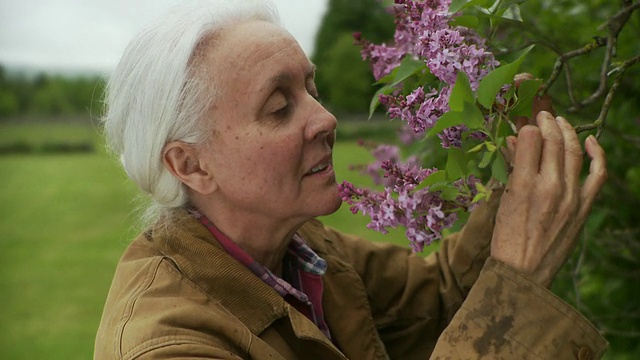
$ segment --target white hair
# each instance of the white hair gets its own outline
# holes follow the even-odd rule
[[[120,160],[127,174],[152,199],[147,216],[156,217],[169,210],[184,206],[188,201],[186,187],[166,169],[162,162],[162,150],[169,141],[181,141],[194,144],[203,144],[208,133],[203,129],[204,118],[217,91],[215,81],[203,76],[205,71],[198,68],[197,54],[199,45],[222,30],[241,22],[256,19],[280,25],[280,20],[275,7],[270,0],[203,0],[183,3],[171,9],[165,16],[149,26],[135,37],[128,45],[106,88],[106,110],[103,121],[107,146]],[[215,120],[208,118],[206,122]]]

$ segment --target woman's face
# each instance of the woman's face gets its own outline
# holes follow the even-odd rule
[[[214,125],[210,143],[201,155],[212,171],[217,187],[209,200],[214,213],[223,213],[236,219],[255,219],[296,224],[313,217],[334,212],[340,204],[332,161],[332,150],[335,140],[336,118],[318,102],[314,78],[314,67],[293,37],[281,27],[262,21],[252,21],[243,23],[224,31],[214,43],[203,65],[209,68],[218,93],[208,115]]]

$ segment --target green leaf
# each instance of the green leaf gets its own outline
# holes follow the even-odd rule
[[[479,152],[485,145],[485,143],[480,143],[469,150],[466,152],[471,153]]]
[[[428,186],[439,182],[446,181],[446,171],[442,170],[440,170],[431,174],[426,178],[423,181],[420,185],[426,184],[426,186]]]
[[[479,6],[482,8],[486,8],[493,0],[452,0],[451,4],[449,8],[449,12],[453,14],[472,6]]]
[[[449,8],[449,12],[452,13],[456,13],[464,8],[468,6],[469,0],[452,0]]]
[[[431,174],[420,183],[414,190],[419,190],[427,187],[431,187],[433,185],[441,183],[446,182],[446,171],[442,170],[440,170]],[[430,189],[434,191],[436,190]]]
[[[486,168],[491,162],[492,159],[494,155],[494,152],[490,152],[488,151],[484,153],[480,163],[479,163],[478,167],[482,169]]]
[[[465,103],[463,113],[463,124],[467,126],[471,130],[482,129],[485,123],[484,121],[484,117],[482,113],[478,107],[474,104],[469,103]]]
[[[464,15],[456,17],[450,22],[450,26],[455,27],[459,26],[469,28],[474,28],[479,24],[479,20],[477,16],[469,15]]]
[[[472,204],[477,203],[483,200],[487,197],[487,193],[477,193],[474,197],[472,201],[471,202]]]
[[[388,84],[381,88],[374,94],[369,107],[369,117],[370,119],[379,104],[379,95],[383,94],[387,95],[391,93],[395,90],[397,85],[419,72],[427,68],[425,63],[423,61],[415,60],[409,56],[405,56],[402,60],[401,64],[384,77],[379,80],[376,84]]]
[[[513,116],[522,116],[531,117],[532,113],[532,104],[535,97],[543,81],[537,79],[535,80],[527,80],[522,82],[519,87],[517,91],[518,96],[518,100],[508,113]]]
[[[504,184],[506,184],[508,180],[508,174],[507,169],[504,158],[501,156],[496,156],[495,160],[493,161],[492,168],[492,177],[493,177],[499,181]]]
[[[513,4],[506,8],[506,9],[502,15],[503,18],[506,19],[519,22],[523,22],[523,20],[521,16],[520,8],[517,4]]]
[[[464,104],[466,103],[475,104],[475,98],[472,90],[470,84],[469,80],[466,74],[462,71],[458,71],[456,81],[452,89],[449,99],[449,106],[452,111],[464,111]]]
[[[489,152],[495,152],[497,148],[496,145],[489,141],[486,141],[485,144]]]
[[[480,82],[477,92],[478,96],[478,102],[487,109],[491,108],[498,92],[504,84],[511,84],[517,72],[527,53],[532,49],[534,45],[531,45],[518,54],[519,55],[517,59],[511,63],[503,65],[495,69],[484,77]]]
[[[390,84],[390,86],[394,86],[404,81],[411,76],[415,74],[420,70],[426,67],[426,64],[422,61],[413,59],[411,56],[405,56],[402,60],[400,65],[392,71],[393,75],[393,80]]]
[[[447,188],[451,186],[449,183],[445,182],[438,182],[440,183],[436,183],[430,186],[430,191],[434,192],[437,191],[442,191]]]
[[[461,112],[457,112],[449,111],[441,116],[427,134],[426,137],[431,137],[450,127],[459,125],[463,124],[463,118],[464,114]]]
[[[448,187],[443,190],[440,195],[444,200],[454,200],[459,196],[461,195],[460,190],[454,187]]]
[[[484,119],[482,113],[476,106],[469,103],[464,103],[464,111],[460,112],[454,111],[450,111],[441,116],[427,134],[426,137],[431,137],[436,135],[449,127],[460,125],[465,125],[471,130],[480,129],[484,127]]]
[[[463,151],[459,149],[449,149],[447,161],[446,166],[446,171],[447,179],[451,181],[457,180],[461,178],[466,178],[467,170],[467,162],[468,160]]]
[[[484,185],[480,182],[477,182],[475,185],[478,192],[481,193],[487,193],[488,191]]]

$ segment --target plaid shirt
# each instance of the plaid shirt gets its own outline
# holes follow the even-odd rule
[[[324,319],[322,304],[322,298],[323,286],[322,277],[326,271],[327,267],[326,261],[320,257],[307,245],[302,237],[295,233],[289,245],[283,261],[283,278],[278,277],[267,268],[256,261],[247,253],[218,229],[208,218],[195,209],[191,209],[190,213],[204,225],[220,243],[227,253],[251,270],[254,274],[280,294],[287,302],[303,314],[310,320],[331,340],[330,331]]]

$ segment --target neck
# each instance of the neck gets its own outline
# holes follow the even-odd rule
[[[282,272],[282,263],[287,250],[288,245],[301,223],[296,224],[283,222],[278,222],[258,216],[254,214],[250,216],[237,214],[216,210],[209,207],[196,205],[200,212],[205,216],[224,234],[241,248],[256,261],[267,268],[277,276],[281,276]]]

